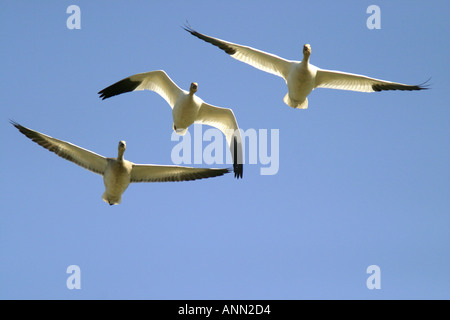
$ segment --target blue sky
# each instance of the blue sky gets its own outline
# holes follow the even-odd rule
[[[338,1],[5,1],[0,2],[1,69],[0,122],[1,161],[0,268],[0,299],[450,299],[450,215],[449,80],[448,1]],[[139,163],[172,164],[171,153],[177,142],[171,141],[172,123],[171,109],[159,95],[149,92],[128,93],[102,102],[96,92],[129,75],[163,68],[180,87],[187,89],[193,80],[199,84],[198,96],[211,104],[232,108],[242,129],[279,129],[279,172],[275,175],[260,175],[261,163],[244,165],[244,180],[235,180],[232,174],[213,179],[179,183],[131,184],[119,206],[109,206],[100,199],[104,189],[101,177],[60,158],[27,139],[9,124],[9,120],[107,156],[116,156],[118,140],[127,140],[126,159]],[[300,61],[303,43],[312,44],[312,65],[411,84],[422,83],[431,77],[431,90],[416,92],[387,92],[367,94],[318,88],[310,94],[308,110],[289,109],[282,101],[287,89],[283,80],[232,59],[222,51],[188,34],[180,28],[186,20],[199,32]],[[74,3],[81,8],[81,30],[68,30],[66,8]],[[374,4],[381,8],[381,30],[368,30],[366,7]],[[66,268],[76,264],[81,270],[81,289],[68,290]],[[368,290],[366,268],[374,264],[380,267],[381,289]],[[223,163],[203,166],[224,167]]]

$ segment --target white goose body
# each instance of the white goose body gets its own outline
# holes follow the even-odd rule
[[[192,93],[183,90],[176,101],[172,111],[173,121],[173,128],[177,133],[184,136],[189,126],[193,124],[196,120],[198,116],[198,113],[203,102],[202,100]]]
[[[316,74],[317,68],[309,64],[307,60],[303,60],[302,62],[298,63],[291,63],[291,65],[286,81],[288,92],[284,98],[283,101],[288,105],[295,108],[306,109],[308,106],[308,102],[307,97],[314,88]]]
[[[410,91],[428,89],[420,85],[410,85],[372,78],[362,75],[323,69],[314,66],[309,63],[311,52],[311,47],[308,43],[303,46],[303,61],[288,60],[280,57],[273,54],[264,52],[260,50],[226,41],[199,33],[188,26],[187,25],[184,29],[196,37],[218,47],[237,60],[248,64],[256,68],[283,78],[286,82],[288,88],[288,92],[283,100],[287,105],[294,108],[305,109],[308,107],[308,102],[307,97],[314,88],[326,88],[364,92],[374,92],[392,90],[402,90]]]
[[[241,135],[236,119],[232,110],[227,108],[221,108],[206,103],[200,98],[195,95],[199,86],[196,82],[191,83],[189,91],[183,90],[177,86],[163,70],[157,70],[148,72],[136,74],[123,79],[98,92],[100,96],[103,100],[113,96],[128,92],[144,90],[154,91],[164,98],[172,109],[173,123],[173,130],[180,135],[184,135],[191,124],[198,123],[208,125],[215,127],[222,131],[226,138],[233,160],[234,173],[236,178],[242,178],[243,174],[243,155]]]
[[[119,144],[119,157],[115,159],[108,158],[108,165],[103,175],[103,179],[105,188],[105,191],[102,196],[102,199],[106,202],[110,204],[120,204],[122,195],[128,187],[131,181],[131,174],[133,166],[133,163],[127,160],[123,159],[123,152],[120,158],[120,144],[125,142],[121,141]]]
[[[25,127],[13,121],[10,122],[23,134],[38,144],[61,157],[95,173],[102,175],[105,188],[102,198],[105,202],[111,205],[116,205],[121,203],[122,195],[128,187],[130,183],[145,182],[155,182],[186,181],[214,177],[224,175],[230,171],[227,169],[214,169],[146,164],[136,164],[124,159],[124,153],[126,149],[126,141],[120,141],[118,147],[118,158],[107,158],[88,150],[77,146],[68,142],[57,139]]]

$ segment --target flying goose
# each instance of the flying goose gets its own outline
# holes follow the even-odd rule
[[[361,75],[337,71],[321,69],[309,63],[311,52],[311,47],[308,43],[303,46],[303,61],[297,61],[287,60],[278,56],[255,49],[250,47],[232,43],[199,33],[189,26],[185,26],[184,29],[191,34],[202,40],[220,48],[232,57],[263,71],[282,77],[287,83],[288,91],[283,100],[288,106],[295,108],[304,109],[308,107],[307,95],[316,88],[326,88],[364,92],[375,92],[389,90],[406,90],[410,91],[428,89],[420,85],[409,85],[376,79]]]
[[[120,141],[118,147],[118,158],[106,158],[100,155],[65,141],[59,140],[49,136],[25,127],[11,120],[11,124],[15,126],[20,132],[38,144],[61,157],[95,173],[102,175],[104,180],[105,190],[102,197],[104,201],[111,205],[116,205],[120,203],[122,195],[125,191],[130,183],[137,182],[155,182],[186,181],[214,177],[223,175],[229,172],[229,169],[217,169],[197,168],[177,166],[153,165],[136,164],[124,159],[124,154],[126,147],[126,141]]]
[[[237,122],[233,112],[231,109],[217,107],[206,103],[195,94],[199,86],[196,82],[191,83],[189,91],[181,90],[163,70],[157,70],[133,75],[123,79],[98,92],[102,100],[124,93],[133,91],[146,90],[154,91],[166,100],[172,109],[173,123],[173,130],[180,135],[184,135],[191,124],[198,123],[209,125],[217,128],[223,132],[225,136],[233,158],[233,166],[236,179],[242,178],[243,173],[242,146],[241,136]]]

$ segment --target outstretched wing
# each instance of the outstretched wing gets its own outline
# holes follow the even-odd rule
[[[288,75],[291,64],[291,61],[282,58],[273,54],[267,53],[250,47],[232,43],[216,38],[199,33],[188,26],[184,26],[185,30],[198,38],[203,40],[218,47],[234,58],[240,61],[248,64],[258,69],[281,77],[286,80]]]
[[[133,164],[130,182],[163,182],[186,181],[208,178],[221,176],[229,172],[229,169],[220,169],[198,168],[178,166],[149,165],[138,164]]]
[[[422,85],[409,85],[393,82],[372,78],[362,75],[322,69],[318,69],[316,75],[315,84],[315,88],[326,88],[355,91],[364,92],[372,92],[392,90],[406,90],[408,91],[428,89]]]
[[[106,169],[108,162],[106,158],[91,151],[87,150],[65,141],[59,140],[33,130],[22,126],[14,121],[10,121],[19,131],[27,137],[41,146],[63,158],[95,173],[103,175]]]
[[[206,103],[202,103],[198,115],[196,123],[206,124],[215,127],[223,132],[226,138],[233,160],[233,166],[236,179],[237,178],[242,178],[243,174],[243,155],[241,134],[234,114],[231,109],[217,107]]]
[[[98,92],[102,100],[109,98],[113,96],[128,92],[143,90],[149,90],[157,93],[167,101],[169,105],[173,108],[178,97],[183,90],[177,86],[167,74],[162,70],[157,70],[144,73],[139,73],[123,79],[108,87]]]

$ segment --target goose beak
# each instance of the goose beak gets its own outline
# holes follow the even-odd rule
[[[179,128],[175,129],[175,130],[178,135],[180,135],[184,136],[186,134],[187,130],[188,129],[180,129]]]
[[[306,53],[311,54],[311,48],[310,44],[305,44],[303,48],[303,53]]]
[[[191,82],[190,91],[194,93],[196,92],[198,88],[198,84],[194,82],[192,84]]]

